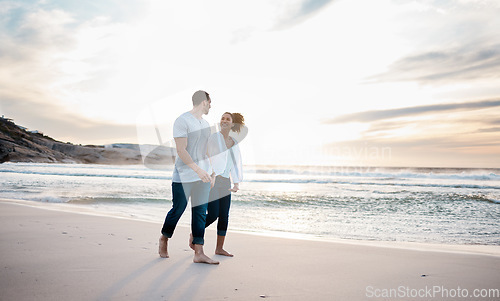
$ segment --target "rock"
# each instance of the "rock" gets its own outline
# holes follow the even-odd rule
[[[64,163],[114,164],[144,164],[139,145],[129,144],[117,144],[110,147],[91,145],[84,146],[61,142],[37,132],[29,132],[24,128],[18,126],[10,120],[6,118],[0,118],[0,163],[9,162]],[[148,157],[146,166],[169,165],[173,164],[175,157],[175,150],[172,148],[162,147],[160,152],[154,156]]]

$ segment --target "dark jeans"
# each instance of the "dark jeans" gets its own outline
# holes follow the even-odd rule
[[[192,212],[191,229],[193,236],[193,244],[204,245],[204,238],[207,206],[210,187],[210,183],[205,183],[201,181],[195,181],[197,182],[183,183],[172,182],[172,200],[173,204],[171,209],[168,213],[161,231],[163,235],[169,238],[173,235],[176,226],[187,205],[189,196],[191,198]]]
[[[221,236],[225,236],[227,231],[228,225],[229,212],[231,200],[231,193],[229,190],[231,187],[230,179],[221,176],[217,176],[216,180],[215,185],[210,191],[209,201],[208,206],[208,211],[206,219],[205,227],[207,227],[211,224],[218,219],[217,228],[217,235]]]

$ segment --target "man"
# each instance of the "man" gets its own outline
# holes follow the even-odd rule
[[[207,155],[207,144],[210,133],[210,127],[207,121],[203,119],[203,115],[207,115],[211,107],[211,100],[208,93],[204,91],[197,91],[192,95],[193,109],[179,116],[174,123],[173,134],[176,145],[177,155],[172,180],[172,200],[173,204],[165,219],[159,243],[159,253],[161,257],[168,258],[168,239],[172,237],[177,223],[186,208],[189,196],[191,197],[192,213],[190,246],[195,252],[193,261],[197,263],[218,264],[219,262],[213,260],[204,254],[203,250],[206,214],[212,176],[207,173],[211,170],[210,162]]]

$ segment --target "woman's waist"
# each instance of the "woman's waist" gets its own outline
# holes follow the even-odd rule
[[[217,188],[221,188],[230,187],[231,183],[230,179],[220,175],[217,175],[215,181],[215,187]]]

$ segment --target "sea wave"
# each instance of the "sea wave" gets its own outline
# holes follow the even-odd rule
[[[497,197],[480,193],[473,194],[453,193],[446,195],[440,193],[426,192],[412,192],[408,191],[386,192],[374,191],[375,195],[367,196],[361,198],[357,196],[340,194],[341,195],[329,195],[317,196],[305,194],[286,194],[275,192],[271,192],[258,195],[246,195],[243,197],[236,197],[233,201],[239,203],[263,203],[272,204],[276,206],[289,205],[307,205],[309,209],[313,206],[328,207],[342,206],[344,208],[353,208],[352,205],[369,207],[371,211],[376,211],[378,206],[379,211],[391,211],[387,204],[397,205],[401,206],[400,211],[405,207],[408,211],[417,209],[408,204],[415,203],[426,204],[430,208],[434,208],[434,205],[438,206],[446,204],[457,204],[463,202],[482,202],[496,204],[500,204],[500,202]],[[426,201],[422,203],[422,199],[426,199]]]
[[[79,198],[72,198],[67,201],[68,203],[77,204],[86,204],[84,205],[93,204],[136,204],[141,203],[148,204],[152,203],[154,204],[169,201],[165,198],[156,198],[134,197],[81,197]]]
[[[320,176],[337,177],[357,177],[378,178],[388,180],[403,179],[408,178],[437,179],[471,180],[488,181],[500,181],[500,173],[495,173],[500,171],[492,172],[481,170],[474,170],[466,171],[463,169],[456,169],[454,173],[448,172],[444,173],[439,170],[425,172],[411,171],[407,172],[403,171],[389,172],[391,171],[370,171],[370,168],[360,168],[361,171],[349,171],[345,172],[341,167],[339,171],[334,168],[326,168],[326,171],[320,169],[316,170],[300,169],[255,169],[251,168],[244,171],[247,173],[255,173],[275,175],[279,174],[284,175]]]
[[[492,198],[488,196],[481,194],[472,194],[474,195],[469,195],[463,196],[463,198],[470,199],[478,201],[487,202],[495,204],[500,204],[500,200]]]
[[[240,191],[232,196],[231,229],[278,231],[285,231],[338,238],[414,241],[430,241],[461,244],[472,243],[499,245],[498,218],[500,214],[500,181],[498,177],[500,170],[434,169],[371,169],[367,171],[325,169],[321,170],[288,167],[278,168],[263,168],[266,172],[257,172],[249,168],[245,169],[245,182]],[[171,206],[171,189],[169,183],[171,172],[158,172],[139,166],[71,165],[45,164],[0,164],[0,193],[3,198],[62,204],[36,204],[40,206],[67,208],[83,212],[92,211],[124,217],[138,218],[155,222],[162,221]],[[189,210],[184,216],[185,224],[190,225]]]
[[[25,199],[38,202],[51,203],[66,203],[70,200],[69,199],[61,197],[55,196],[38,196],[36,197],[23,197],[23,199]]]
[[[428,179],[478,181],[500,181],[500,169],[477,169],[451,168],[447,169],[437,168],[384,168],[362,167],[334,167],[330,166],[318,167],[280,167],[276,168],[249,166],[245,166],[244,171],[247,179],[252,179],[255,175],[259,175],[260,180],[264,179],[269,182],[275,181],[276,175],[281,175],[298,178],[303,183],[330,183],[332,178],[369,178],[387,182],[398,181],[403,181],[407,179]],[[150,179],[171,180],[171,170],[159,171],[153,171],[141,165],[124,166],[102,165],[60,164],[5,163],[0,165],[0,173],[13,173],[47,175],[84,177],[96,177]]]
[[[252,178],[251,174],[245,178],[244,182],[263,183],[316,184],[362,185],[371,186],[423,187],[462,188],[475,189],[489,189],[500,190],[500,185],[490,185],[466,183],[417,183],[405,182],[405,179],[418,178],[425,178],[405,174],[397,177],[390,177],[386,174],[361,174],[351,173],[349,174],[339,175],[322,178],[318,177],[302,178],[290,177],[292,178]],[[40,175],[45,176],[91,177],[102,178],[139,179],[152,180],[172,180],[171,173],[155,174],[138,174],[116,173],[69,172],[47,171],[21,170],[1,169],[0,173],[8,174],[8,173]],[[458,180],[464,180],[464,177],[458,177],[447,176],[433,179]],[[475,176],[472,180],[488,182],[492,177],[486,179]],[[373,181],[363,181],[356,180],[352,181],[346,180],[342,180],[342,178],[360,179],[364,178],[369,179]],[[500,181],[500,176],[497,180]]]
[[[137,204],[141,203],[146,204],[156,204],[169,201],[168,199],[164,198],[133,197],[66,197],[47,195],[41,195],[32,197],[23,196],[22,199],[32,201],[46,203],[64,203],[81,205],[104,204]]]
[[[252,179],[250,180],[245,180],[245,182],[264,183],[272,183],[295,184],[308,184],[312,183],[319,184],[332,184],[349,185],[380,186],[389,186],[412,187],[426,187],[430,188],[434,187],[439,188],[458,188],[481,189],[489,189],[500,190],[500,186],[488,185],[466,184],[457,184],[453,183],[449,184],[423,183],[408,183],[386,182],[377,182],[347,181],[329,180],[307,179]]]
[[[46,171],[20,170],[3,169],[0,172],[1,173],[6,173],[29,174],[41,175],[52,176],[59,176],[82,177],[93,177],[116,178],[146,179],[169,180],[173,179],[170,174],[160,175],[153,175],[131,174],[102,173],[80,172],[68,172]]]

